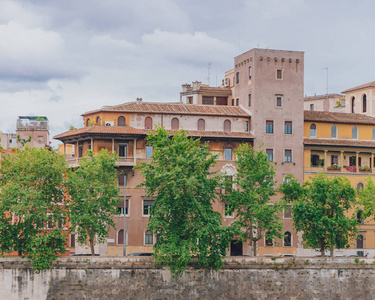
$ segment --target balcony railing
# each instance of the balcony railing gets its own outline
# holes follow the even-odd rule
[[[115,163],[119,166],[134,166],[135,164],[135,158],[133,157],[119,157],[117,163]],[[67,158],[66,161],[69,167],[77,167],[79,166],[80,158]]]

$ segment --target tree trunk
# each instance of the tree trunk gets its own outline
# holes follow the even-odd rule
[[[320,250],[321,252],[321,257],[325,257],[325,249],[323,245],[322,245]]]
[[[255,258],[257,255],[257,241],[255,240],[253,240],[253,254]]]
[[[331,248],[330,251],[330,257],[334,257],[334,248]]]
[[[90,237],[89,239],[89,243],[91,251],[91,255],[94,256],[95,256],[94,243],[94,238]]]

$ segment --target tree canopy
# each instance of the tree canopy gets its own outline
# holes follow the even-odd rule
[[[343,177],[328,177],[321,172],[301,186],[292,175],[291,180],[282,184],[280,190],[284,195],[284,200],[291,205],[291,210],[295,228],[299,231],[302,231],[303,245],[308,248],[319,248],[323,257],[325,254],[325,249],[330,249],[333,255],[333,248],[349,248],[351,239],[355,238],[358,231],[358,222],[354,213],[350,214],[350,211],[356,203],[356,194],[348,179]]]
[[[237,166],[237,173],[234,177],[234,181],[228,183],[226,189],[230,191],[227,195],[223,195],[223,201],[227,203],[228,208],[228,212],[233,212],[237,220],[233,223],[242,228],[241,234],[242,240],[249,240],[253,250],[253,255],[256,256],[257,246],[257,242],[265,236],[268,240],[277,237],[282,237],[281,231],[283,226],[278,213],[282,207],[275,201],[271,202],[271,197],[275,195],[275,171],[271,162],[267,159],[267,155],[261,150],[257,151],[247,144],[242,144],[236,149],[237,158],[236,162]]]
[[[201,144],[200,140],[189,138],[184,130],[178,131],[171,137],[164,128],[158,128],[147,137],[148,144],[153,146],[153,160],[149,163],[144,162],[137,165],[144,177],[142,185],[145,189],[148,197],[154,199],[148,225],[148,229],[156,235],[157,239],[154,249],[154,255],[156,263],[167,265],[174,274],[181,274],[187,266],[192,257],[197,257],[198,266],[212,268],[216,270],[222,266],[222,257],[226,255],[226,249],[229,245],[234,229],[222,226],[221,221],[221,215],[213,210],[212,205],[217,197],[218,189],[221,185],[221,177],[210,169],[215,166],[217,156],[210,154],[208,144]]]
[[[57,259],[58,255],[65,252],[68,231],[62,228],[66,225],[67,211],[67,204],[64,198],[64,174],[67,169],[64,157],[53,151],[43,149],[29,148],[22,149],[15,155],[9,155],[3,158],[0,170],[0,250],[1,254],[17,251],[21,257],[26,257],[31,261],[33,268],[39,271],[50,267],[53,260]]]
[[[80,167],[70,173],[68,182],[70,198],[70,215],[71,229],[78,234],[78,242],[81,244],[88,244],[91,250],[91,254],[95,255],[94,246],[97,243],[103,243],[108,235],[109,229],[114,226],[113,214],[116,214],[117,206],[120,200],[118,197],[119,190],[117,186],[117,175],[116,166],[117,156],[113,152],[109,153],[106,149],[102,149],[96,156],[92,151],[88,151],[88,156],[80,158]]]

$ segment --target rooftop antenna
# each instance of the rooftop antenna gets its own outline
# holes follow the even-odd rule
[[[208,75],[207,80],[208,82],[208,86],[210,86],[210,70],[212,63],[208,63]]]

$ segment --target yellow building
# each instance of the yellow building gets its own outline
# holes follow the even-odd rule
[[[319,172],[334,176],[344,176],[349,179],[352,185],[358,192],[363,189],[369,176],[374,177],[375,165],[374,159],[375,153],[375,118],[360,114],[311,111],[304,111],[304,182]],[[338,253],[349,254],[357,254],[357,251],[362,251],[365,256],[367,254],[372,257],[375,253],[375,225],[374,220],[368,219],[362,222],[359,233],[363,237],[354,241],[352,248],[346,252],[339,250]],[[301,249],[299,255],[309,255],[307,249]]]

